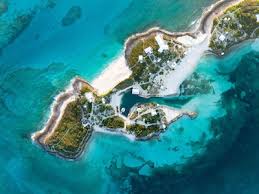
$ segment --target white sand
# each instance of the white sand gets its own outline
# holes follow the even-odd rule
[[[173,95],[179,93],[179,88],[182,82],[190,76],[194,71],[195,70],[198,63],[205,51],[209,50],[209,42],[211,35],[210,30],[212,27],[214,18],[222,13],[226,8],[234,5],[242,1],[243,0],[237,0],[229,5],[221,8],[221,10],[216,13],[208,18],[208,23],[207,21],[206,29],[207,29],[205,34],[200,33],[198,34],[196,39],[193,38],[187,35],[185,36],[178,37],[177,40],[189,48],[185,56],[182,60],[179,66],[176,67],[176,69],[166,76],[164,80],[166,90],[162,91],[159,92],[159,96]],[[212,9],[214,5],[209,8]]]
[[[167,89],[159,92],[159,96],[172,95],[177,93],[180,85],[195,69],[198,62],[201,57],[206,50],[208,50],[209,39],[211,35],[209,29],[211,29],[214,17],[221,14],[221,13],[225,9],[231,5],[228,6],[222,7],[220,11],[213,15],[209,17],[206,27],[207,31],[205,34],[200,33],[195,40],[193,37],[187,35],[176,38],[179,42],[190,48],[187,54],[183,59],[180,65],[176,69],[176,70],[169,74],[165,79],[165,86]],[[92,83],[93,87],[97,89],[99,95],[103,95],[106,94],[114,88],[117,84],[126,79],[131,75],[131,71],[126,64],[126,60],[125,59],[124,54],[122,54],[110,64]],[[147,34],[152,31],[160,29],[156,27],[150,29],[147,31],[142,33],[138,33],[129,38],[126,42],[130,39],[142,35]],[[241,1],[243,0],[237,0],[232,3],[231,6]],[[174,34],[164,30],[160,30],[168,34]],[[207,10],[213,9],[214,4]]]
[[[120,135],[122,135],[128,138],[129,140],[134,141],[136,139],[135,135],[131,134],[130,134],[124,129],[117,129],[114,131],[110,131],[105,128],[100,127],[98,126],[94,126],[94,131],[96,132],[109,134],[122,136]]]
[[[183,44],[189,48],[185,56],[178,67],[164,78],[164,85],[166,90],[159,92],[159,96],[163,96],[176,94],[179,92],[179,88],[181,84],[186,78],[192,74],[204,52],[208,49],[209,39],[211,35],[210,30],[212,26],[212,22],[214,17],[222,12],[226,7],[220,11],[212,16],[209,17],[206,27],[205,34],[199,34],[196,39],[193,38],[187,35],[177,38],[177,42],[178,41]],[[92,83],[92,85],[97,91],[99,95],[104,95],[111,91],[115,86],[124,80],[130,77],[132,73],[128,67],[123,52],[119,57],[112,62]],[[166,115],[167,122],[170,123],[176,120],[185,114],[192,115],[196,113],[191,112],[185,112],[182,110],[165,107],[163,109]],[[60,108],[60,113],[55,121],[54,126],[51,131],[48,132],[44,138],[44,142],[51,135],[57,126],[61,119],[64,113],[65,109],[69,103],[75,100],[76,95],[72,95],[64,102]],[[134,135],[130,134],[124,129],[119,129],[115,132],[109,131],[105,129],[95,126],[94,128],[95,132],[107,133],[126,136],[129,139],[133,141],[137,138]],[[52,104],[50,117],[43,129],[31,135],[32,140],[35,140],[40,135],[45,132],[48,124],[54,113],[53,109],[57,102],[59,97],[64,93],[60,93],[55,99],[54,103]],[[65,92],[66,93],[74,94],[72,83]],[[113,100],[113,105],[116,106],[120,100],[120,96],[116,96]],[[254,50],[258,50],[258,38],[253,46]],[[235,0],[235,3],[241,2],[243,0]],[[161,30],[168,34],[174,34],[163,30]],[[129,123],[130,121],[125,117],[126,122]],[[154,28],[144,33],[144,34],[155,29]]]
[[[164,112],[168,123],[170,123],[183,115],[183,111],[171,108],[165,107],[167,106],[163,106],[161,107]]]
[[[183,81],[189,76],[193,73],[198,63],[198,62],[206,50],[208,50],[208,36],[206,35],[199,35],[197,39],[192,39],[188,37],[180,39],[183,42],[187,43],[191,45],[192,43],[192,47],[188,49],[188,50],[185,56],[182,60],[180,64],[175,68],[175,70],[170,73],[165,77],[164,81],[164,85],[166,89],[167,90],[160,91],[160,96],[163,96],[177,94],[179,93],[179,88]]]
[[[96,89],[99,95],[104,95],[111,91],[115,86],[124,80],[130,77],[131,73],[132,73],[128,66],[127,66],[125,58],[123,54],[122,54],[109,65],[92,83],[92,86]]]
[[[190,36],[186,35],[187,36],[182,36],[177,38],[177,41],[183,44],[188,47],[189,47],[199,44],[204,41],[207,35],[206,34],[202,34],[200,33],[197,37],[196,39],[195,39]]]
[[[196,39],[193,38],[187,35],[177,38],[177,40],[188,47],[190,47],[187,52],[180,65],[173,71],[164,78],[165,86],[166,90],[160,91],[159,96],[163,96],[177,94],[179,89],[180,84],[194,71],[198,62],[202,55],[208,48],[208,34],[199,34]],[[111,91],[114,87],[122,81],[128,78],[132,72],[128,67],[124,55],[121,55],[111,63],[92,83],[92,86],[97,89],[98,95],[104,95]]]
[[[163,106],[161,107],[164,112],[168,123],[171,123],[177,120],[183,116],[183,115],[187,115],[191,116],[192,115],[196,115],[196,113],[194,112],[186,111],[181,109],[177,109],[165,106]]]
[[[123,95],[121,94],[123,93],[116,93],[112,95],[111,98],[110,104],[111,104],[113,108],[114,106],[115,111],[117,106],[118,107],[120,108],[121,100]]]

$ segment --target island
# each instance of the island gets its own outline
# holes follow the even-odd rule
[[[121,106],[122,97],[127,93],[145,98],[183,95],[190,96],[196,93],[204,93],[214,90],[205,78],[198,78],[203,84],[203,90],[196,87],[192,80],[193,73],[198,61],[204,53],[213,53],[219,56],[223,55],[232,47],[246,40],[258,37],[259,17],[259,0],[221,0],[212,6],[204,12],[194,31],[173,33],[159,28],[153,28],[143,33],[139,33],[129,37],[125,44],[124,54],[116,60],[95,80],[91,84],[79,77],[73,79],[67,89],[56,97],[51,109],[51,114],[43,129],[33,134],[31,138],[49,152],[66,159],[71,160],[78,159],[84,151],[86,146],[94,132],[104,132],[120,134],[134,140],[146,140],[158,136],[167,129],[169,125],[183,117],[194,119],[198,116],[198,112],[170,107],[153,102],[137,103],[128,110]]]

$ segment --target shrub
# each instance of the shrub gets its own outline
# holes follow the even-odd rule
[[[106,119],[102,121],[102,123],[105,127],[113,129],[118,128],[124,128],[124,121],[121,117],[117,116],[113,116],[115,117],[111,117]]]

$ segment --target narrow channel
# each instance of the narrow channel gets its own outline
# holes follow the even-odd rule
[[[160,97],[144,98],[137,95],[132,94],[131,90],[124,92],[121,102],[121,108],[124,108],[125,110],[122,114],[126,116],[127,116],[131,108],[135,105],[139,103],[152,103],[150,102],[161,104],[159,105],[164,105],[177,108],[180,108],[187,103],[192,99],[192,96],[187,97],[185,96],[178,96]]]

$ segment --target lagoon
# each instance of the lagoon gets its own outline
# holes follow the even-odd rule
[[[159,98],[161,97],[147,98],[142,97],[132,94],[131,90],[127,91],[123,94],[121,102],[121,108],[125,108],[125,112],[122,114],[127,115],[132,107],[137,104],[146,103],[151,103],[149,102],[156,103],[162,105],[166,105],[171,107],[180,108],[191,100],[192,96],[175,96],[167,97]]]

